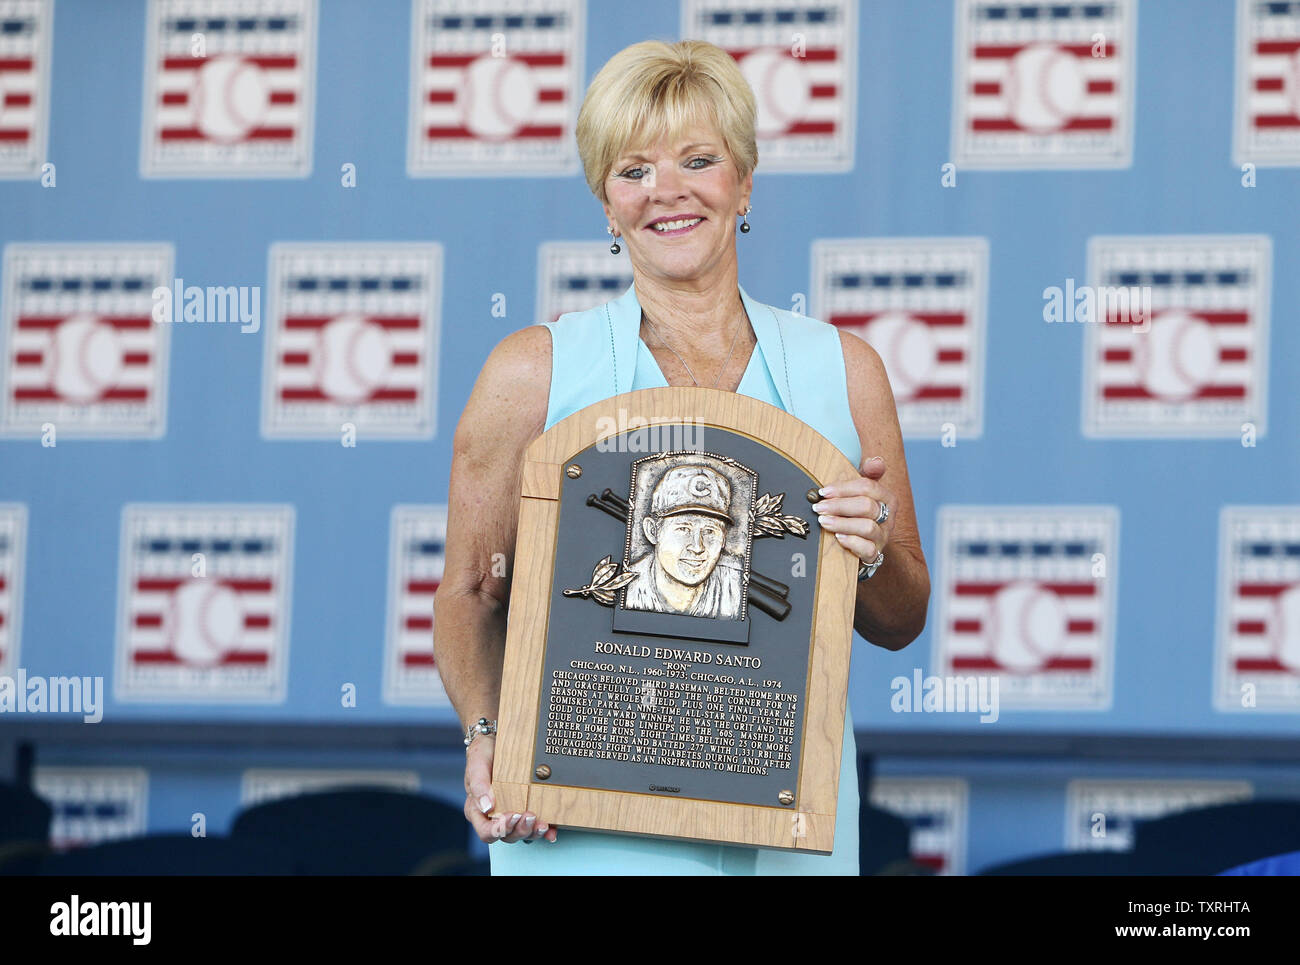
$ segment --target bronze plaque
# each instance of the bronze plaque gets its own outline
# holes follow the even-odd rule
[[[747,421],[707,416],[598,434],[579,448],[559,443],[564,458],[527,465],[511,608],[496,779],[526,784],[529,809],[558,825],[829,851],[825,836],[732,830],[715,807],[701,827],[720,827],[718,834],[676,829],[662,819],[631,816],[646,809],[619,805],[621,799],[672,801],[669,814],[713,804],[763,810],[760,826],[781,827],[773,812],[791,814],[791,828],[802,828],[805,809],[832,820],[842,732],[855,569],[846,550],[819,527],[811,505],[822,480],[784,449],[761,439]],[[781,410],[745,397],[719,392],[748,413],[756,408],[818,455],[824,465],[850,464],[831,444]],[[527,532],[529,500],[545,501],[554,532]],[[811,693],[817,645],[838,673]],[[810,780],[816,782],[815,806],[803,807]],[[817,769],[804,773],[812,739]],[[817,729],[808,726],[810,703],[816,707]],[[705,394],[712,390],[647,390]],[[545,435],[528,452],[544,449]]]
[[[817,560],[806,544],[817,522],[805,495],[815,481],[761,444],[726,430],[710,429],[709,442],[726,453],[675,449],[648,455],[591,446],[571,459],[582,475],[562,480],[555,580],[541,686],[544,725],[537,730],[535,763],[549,766],[551,783],[739,803],[789,806],[779,796],[795,788],[808,664],[809,639]]]

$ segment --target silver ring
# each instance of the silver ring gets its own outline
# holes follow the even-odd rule
[[[889,517],[890,513],[887,503],[880,501],[880,511],[875,521],[877,525],[883,525]]]
[[[879,552],[877,556],[872,562],[868,563],[861,561],[859,562],[858,575],[857,580],[861,582],[872,577],[885,560],[884,552]]]

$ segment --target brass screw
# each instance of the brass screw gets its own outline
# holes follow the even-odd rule
[[[571,464],[567,467],[566,472],[567,476],[574,479],[579,478],[582,474],[582,468],[577,464]]]
[[[822,498],[817,488],[811,488],[806,492],[805,496],[808,502],[812,504],[820,501]]]
[[[547,780],[551,775],[551,769],[548,765],[542,764],[535,769],[535,775],[538,780]]]
[[[795,798],[794,793],[790,790],[782,790],[777,797],[782,805],[789,805],[793,803]]]

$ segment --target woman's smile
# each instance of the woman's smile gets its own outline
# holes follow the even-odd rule
[[[658,219],[647,226],[647,229],[658,235],[667,236],[677,236],[686,234],[693,230],[705,220],[702,216],[694,215]]]

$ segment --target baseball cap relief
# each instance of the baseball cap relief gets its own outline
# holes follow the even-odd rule
[[[653,490],[650,509],[653,515],[663,517],[686,513],[698,513],[712,516],[730,523],[734,522],[728,513],[731,497],[731,486],[726,477],[706,465],[690,464],[675,467],[664,474]]]

